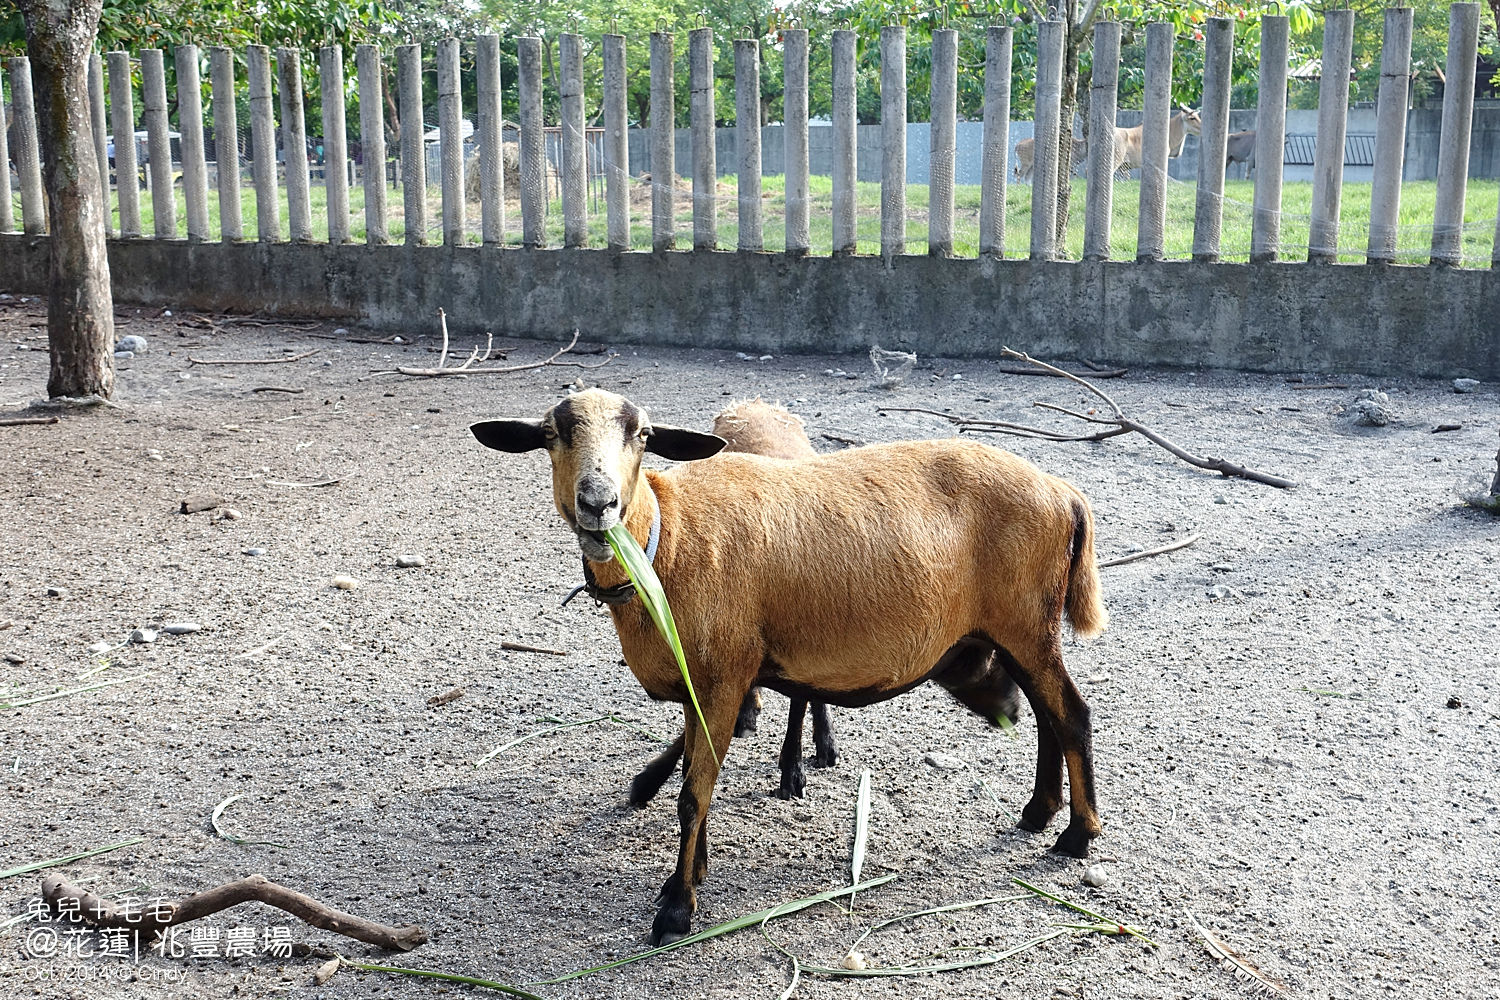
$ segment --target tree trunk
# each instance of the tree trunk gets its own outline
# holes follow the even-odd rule
[[[1063,19],[1065,27],[1059,139],[1058,176],[1056,192],[1055,239],[1059,258],[1066,257],[1066,241],[1071,197],[1073,122],[1078,104],[1079,58],[1085,33],[1076,23],[1076,0],[1069,0]]]
[[[1500,450],[1497,450],[1496,459],[1496,472],[1490,488],[1490,492],[1492,497],[1500,498]]]
[[[113,346],[114,338],[113,309],[105,235],[104,207],[94,146],[87,82],[87,65],[101,14],[102,0],[21,0],[34,79],[45,189],[48,193],[49,251],[48,329],[51,358],[48,396],[111,396],[114,384]]]

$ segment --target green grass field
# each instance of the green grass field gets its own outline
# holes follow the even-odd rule
[[[1467,193],[1463,242],[1464,266],[1490,266],[1500,181],[1471,179]],[[1403,184],[1398,241],[1398,259],[1424,264],[1430,252],[1435,182],[1417,181]],[[1253,181],[1227,181],[1221,232],[1221,257],[1232,262],[1249,259]],[[1362,262],[1367,239],[1371,185],[1354,182],[1343,187],[1339,245],[1341,262]],[[1299,182],[1283,186],[1282,258],[1295,261],[1306,257],[1310,216],[1311,183]],[[1166,253],[1172,259],[1191,258],[1196,189],[1194,184],[1172,181],[1168,187]],[[1114,188],[1111,257],[1120,260],[1135,259],[1139,181],[1120,181]],[[1008,184],[1005,243],[1007,256],[1027,256],[1029,240],[1031,186]],[[980,187],[966,184],[955,188],[955,255],[977,256]],[[785,246],[784,178],[772,176],[763,179],[763,240],[766,251],[779,251]],[[831,178],[812,177],[810,217],[812,253],[831,252]],[[879,184],[860,183],[857,192],[858,252],[880,252]],[[928,188],[924,185],[907,185],[907,254],[927,253]],[[735,177],[720,177],[717,197],[718,247],[734,250],[738,235]],[[651,247],[649,182],[632,181],[631,238],[634,249]],[[1065,256],[1075,260],[1081,255],[1086,184],[1075,178]],[[686,248],[692,245],[692,213],[689,180],[679,179],[677,203],[677,246]],[[311,189],[314,240],[327,239],[326,194],[322,182],[314,179]],[[388,230],[394,242],[404,240],[403,191],[392,187],[388,193]],[[589,197],[589,246],[605,246],[603,194]],[[257,239],[255,193],[248,181],[242,184],[242,215],[245,240]],[[351,228],[355,242],[365,241],[363,188],[357,184],[350,189]],[[428,188],[428,243],[442,242],[441,200],[437,187]],[[547,245],[562,245],[561,200],[552,198],[547,211]],[[519,245],[521,238],[519,205],[508,191],[505,242]],[[479,242],[479,204],[467,205],[469,243]],[[142,232],[153,232],[150,192],[141,191]],[[185,208],[182,191],[176,190],[178,235],[186,237]],[[281,240],[289,236],[285,185],[280,188]],[[210,190],[211,234],[219,237],[218,195]],[[111,220],[118,232],[118,211]]]

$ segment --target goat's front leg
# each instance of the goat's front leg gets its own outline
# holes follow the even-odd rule
[[[662,887],[650,939],[653,946],[687,935],[696,905],[696,884],[701,882],[706,872],[708,855],[706,831],[707,814],[721,764],[729,746],[740,701],[738,691],[731,698],[700,690],[699,697],[712,739],[713,749],[709,748],[693,708],[686,706],[684,783],[679,801],[680,841],[677,867]]]

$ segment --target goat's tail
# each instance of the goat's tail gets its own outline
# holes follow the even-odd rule
[[[1076,633],[1081,637],[1090,637],[1103,631],[1109,619],[1103,604],[1093,540],[1093,517],[1086,500],[1074,490],[1071,502],[1074,525],[1070,548],[1070,562],[1065,604],[1067,615]]]

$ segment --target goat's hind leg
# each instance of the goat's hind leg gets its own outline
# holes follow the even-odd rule
[[[742,702],[736,719],[734,733],[734,737],[745,737],[757,731],[758,718],[762,705],[759,688],[752,688],[745,696]]]
[[[1089,708],[1065,668],[1059,639],[1054,633],[1027,649],[1019,645],[996,654],[1027,697],[1037,718],[1038,756],[1035,796],[1022,811],[1022,827],[1040,831],[1061,804],[1061,774],[1065,764],[1069,784],[1070,823],[1052,849],[1075,857],[1087,857],[1091,840],[1098,836],[1102,829],[1097,809],[1092,752],[1092,731]]]

